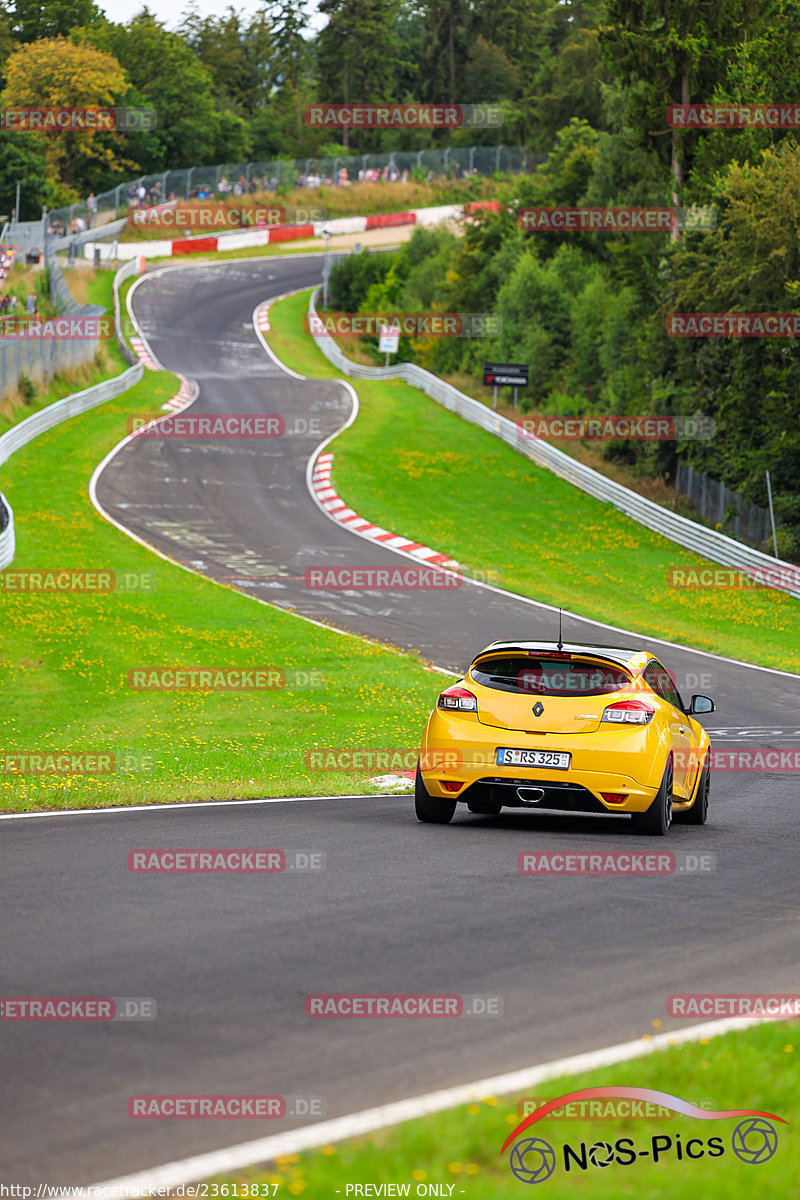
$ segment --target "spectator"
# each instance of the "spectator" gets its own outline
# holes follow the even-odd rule
[[[147,191],[142,181],[138,186],[136,190],[136,196],[139,204],[143,204],[146,198]]]
[[[26,314],[36,314],[36,298],[34,293],[29,293],[26,300],[25,309]]]
[[[89,194],[87,201],[87,220],[88,228],[92,229],[94,225],[98,210],[98,200],[93,192]]]

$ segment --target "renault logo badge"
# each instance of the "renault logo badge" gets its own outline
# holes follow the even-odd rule
[[[534,715],[538,717],[541,716],[544,710],[542,703],[537,701],[532,708]]]

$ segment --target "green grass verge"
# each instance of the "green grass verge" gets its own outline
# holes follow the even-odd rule
[[[694,590],[669,588],[666,575],[673,568],[688,570],[715,566],[647,529],[534,464],[495,437],[440,407],[423,393],[399,381],[378,382],[351,380],[360,400],[360,417],[329,447],[334,454],[333,485],[349,506],[380,526],[441,551],[507,589],[613,625],[720,654],[792,671],[800,671],[800,625],[797,600],[766,588]],[[311,377],[340,377],[303,329],[308,291],[272,306],[270,343],[285,364]]]
[[[103,520],[90,504],[87,487],[93,468],[126,431],[127,415],[154,412],[177,391],[177,380],[169,373],[146,372],[144,380],[124,395],[45,434],[13,457],[3,471],[3,489],[13,504],[17,529],[17,557],[10,571],[69,569],[150,572],[153,591],[97,593],[0,593],[0,678],[4,697],[0,744],[3,754],[75,752],[114,754],[118,768],[114,774],[18,775],[0,768],[0,810],[16,811],[284,794],[297,795],[379,790],[366,783],[374,768],[355,773],[309,771],[303,755],[316,747],[414,748],[442,680],[412,658],[314,625],[187,572],[156,557]],[[232,670],[265,668],[312,673],[319,687],[288,686],[267,691],[132,691],[127,682],[132,668],[180,668]],[[397,699],[388,709],[385,703],[388,688]]]
[[[743,1162],[731,1150],[731,1137],[738,1119],[707,1120],[683,1118],[577,1120],[549,1117],[537,1123],[518,1140],[535,1136],[547,1140],[556,1151],[556,1169],[541,1189],[548,1200],[571,1200],[574,1196],[605,1200],[633,1197],[662,1200],[681,1200],[690,1195],[710,1200],[750,1200],[754,1197],[788,1200],[796,1196],[800,1140],[794,1109],[800,1081],[800,1051],[797,1022],[768,1024],[699,1043],[667,1048],[642,1059],[551,1081],[534,1089],[537,1097],[554,1098],[585,1087],[626,1086],[649,1088],[692,1100],[711,1100],[718,1109],[759,1109],[784,1118],[789,1124],[773,1123],[778,1132],[778,1148],[770,1160],[756,1165]],[[445,1186],[432,1194],[472,1200],[517,1200],[529,1192],[509,1169],[509,1152],[501,1156],[500,1147],[521,1118],[517,1106],[522,1097],[491,1097],[312,1152],[282,1158],[267,1170],[238,1172],[223,1182],[251,1185],[256,1182],[277,1186],[277,1194],[303,1195],[308,1200],[325,1200],[356,1195],[353,1185],[408,1185],[411,1198],[427,1185]],[[631,1138],[636,1150],[652,1150],[651,1137],[672,1137],[672,1147],[662,1151],[658,1162],[640,1156],[630,1166],[613,1162],[606,1168],[574,1166],[565,1173],[562,1147],[567,1143],[580,1155],[580,1146]],[[721,1137],[725,1153],[715,1158],[677,1158],[678,1133],[683,1150],[691,1138]],[[526,1159],[526,1166],[536,1167],[536,1159]]]

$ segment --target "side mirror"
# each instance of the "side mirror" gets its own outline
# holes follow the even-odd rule
[[[708,697],[701,695],[693,695],[690,704],[688,711],[690,715],[697,714],[706,714],[715,711],[716,707],[714,701]]]

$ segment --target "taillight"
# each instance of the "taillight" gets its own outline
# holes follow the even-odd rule
[[[601,721],[611,723],[635,725],[644,725],[650,722],[656,709],[647,702],[639,700],[625,700],[610,705],[604,710]]]
[[[441,693],[437,701],[437,707],[444,710],[469,711],[477,712],[477,701],[475,696],[467,690],[459,686],[453,686]]]

